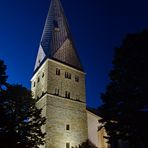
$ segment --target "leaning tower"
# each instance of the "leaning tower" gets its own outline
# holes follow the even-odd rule
[[[32,86],[32,90],[36,99],[38,99],[37,106],[43,109],[42,115],[46,117],[46,125],[42,128],[46,132],[46,136],[44,148],[74,148],[83,142],[87,141],[87,124],[86,107],[85,84],[85,74],[72,39],[72,38],[66,18],[63,9],[59,0],[51,0],[50,6],[45,25],[41,39],[39,48],[36,60],[33,76],[31,80]]]

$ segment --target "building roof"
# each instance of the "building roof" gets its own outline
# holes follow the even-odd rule
[[[44,61],[48,58],[56,60],[62,63],[66,64],[75,68],[83,71],[83,69],[74,44],[70,31],[67,21],[66,17],[65,17],[64,13],[60,0],[51,0],[51,2],[45,25],[44,29],[40,43],[40,47],[39,48],[35,66],[35,71],[38,69],[43,62]]]
[[[87,111],[91,112],[92,113],[101,118],[102,116],[102,114],[99,108],[95,108],[87,107]]]

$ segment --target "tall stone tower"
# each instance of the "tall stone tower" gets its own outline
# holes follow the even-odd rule
[[[73,42],[72,38],[63,9],[59,0],[51,0],[51,3],[46,21],[39,48],[38,52],[33,76],[31,80],[32,84],[32,90],[36,99],[39,99],[37,106],[44,109],[42,113],[47,119],[46,124],[43,129],[46,133],[46,140],[44,148],[74,148],[83,142],[87,141],[87,124],[85,90],[85,75]]]

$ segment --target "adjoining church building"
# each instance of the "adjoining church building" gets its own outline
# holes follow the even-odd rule
[[[60,0],[51,0],[50,6],[43,33],[41,38],[40,45],[37,56],[35,66],[34,72],[33,76],[31,80],[32,86],[32,90],[36,99],[38,99],[37,106],[43,109],[42,115],[46,117],[46,125],[41,129],[46,132],[45,145],[40,148],[75,148],[88,139],[95,145],[99,148],[106,148],[108,147],[103,137],[105,134],[104,128],[98,131],[99,126],[101,126],[98,121],[100,117],[91,112],[86,109],[85,79],[85,73],[76,50],[64,12],[60,2]]]

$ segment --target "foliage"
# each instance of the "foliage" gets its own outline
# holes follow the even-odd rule
[[[78,147],[81,148],[98,148],[92,144],[88,139],[87,141],[83,143]]]
[[[37,108],[36,105],[36,100],[32,98],[32,96],[31,91],[20,85],[12,85],[8,84],[6,88],[1,90],[0,95],[0,143],[0,147],[5,148],[37,148],[44,143],[44,139],[45,133],[42,133],[41,128],[41,126],[45,124],[45,118],[41,117],[41,112],[42,110]],[[0,66],[0,70],[3,77],[6,81],[5,72],[6,68],[1,68]],[[5,81],[1,81],[4,82],[0,84],[5,84]],[[4,67],[6,66],[1,66]]]
[[[7,76],[6,75],[6,66],[2,60],[0,60],[0,92],[2,90],[2,86],[6,85]]]
[[[127,140],[131,143],[130,147],[134,148],[138,147],[139,148],[138,144],[143,143],[148,148],[148,143],[147,139],[148,135],[148,94],[147,90],[148,80],[148,73],[147,69],[148,65],[148,31],[142,31],[144,32],[133,34],[127,35],[120,48],[115,49],[115,54],[113,62],[113,68],[110,74],[110,82],[107,87],[106,91],[102,96],[103,104],[101,108],[100,108],[103,114],[103,120],[100,121],[103,122],[109,136],[109,142],[111,143],[116,140],[120,139]]]

